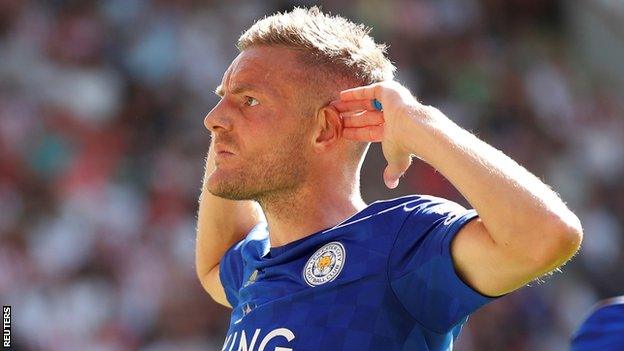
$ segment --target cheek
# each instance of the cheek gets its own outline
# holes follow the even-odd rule
[[[301,159],[308,151],[309,146],[307,142],[310,137],[306,131],[309,127],[306,123],[301,123],[297,125],[283,125],[283,121],[265,116],[258,116],[257,119],[264,118],[262,121],[251,121],[244,126],[245,130],[241,130],[241,146],[247,151],[244,156],[248,156],[252,162],[259,159],[270,160],[278,160],[291,157],[295,159]],[[297,118],[295,117],[283,117],[286,118]]]
[[[303,146],[303,141],[299,138],[294,138],[290,136],[285,137],[276,135],[269,135],[271,136],[255,139],[248,155],[246,161],[252,163],[257,166],[264,167],[270,165],[274,167],[293,163],[300,162],[304,153]]]
[[[276,157],[279,157],[284,163],[291,163],[302,162],[308,158],[310,154],[310,146],[305,136],[298,132],[297,134],[293,134],[276,141],[274,146]]]

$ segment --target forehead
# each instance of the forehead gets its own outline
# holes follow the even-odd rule
[[[224,74],[223,80],[222,84],[226,85],[230,87],[238,85],[250,85],[263,90],[268,93],[277,94],[283,94],[287,92],[290,85],[297,81],[293,78],[297,76],[296,72],[302,69],[296,58],[296,52],[292,49],[277,47],[251,47],[240,53],[233,61]]]

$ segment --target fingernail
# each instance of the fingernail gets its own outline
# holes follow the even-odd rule
[[[383,107],[380,101],[376,99],[373,99],[372,102],[373,107],[377,110],[380,111],[384,110],[383,109]]]
[[[397,180],[393,180],[388,182],[387,184],[390,189],[395,189],[398,185],[399,182],[398,179]]]

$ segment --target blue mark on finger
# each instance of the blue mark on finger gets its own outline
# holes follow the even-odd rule
[[[372,102],[373,107],[377,110],[380,111],[384,110],[383,109],[382,103],[377,100],[378,99],[373,99]]]

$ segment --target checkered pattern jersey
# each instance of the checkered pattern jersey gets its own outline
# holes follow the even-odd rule
[[[412,195],[389,200],[376,201],[343,222],[281,247],[270,248],[267,225],[264,221],[255,226],[246,237],[228,250],[220,263],[220,277],[228,300],[233,308],[229,328],[223,346],[224,351],[254,351],[381,350],[385,351],[400,350],[444,351],[450,350],[469,314],[493,299],[480,294],[467,285],[457,276],[450,254],[450,242],[463,225],[478,215],[474,210],[467,210],[454,202],[431,196]],[[341,259],[337,262],[335,252],[324,258],[323,264],[331,268],[338,263],[340,269],[317,271],[317,286],[306,282],[305,266],[316,263],[309,259],[330,243],[341,243],[330,248],[343,248]]]

